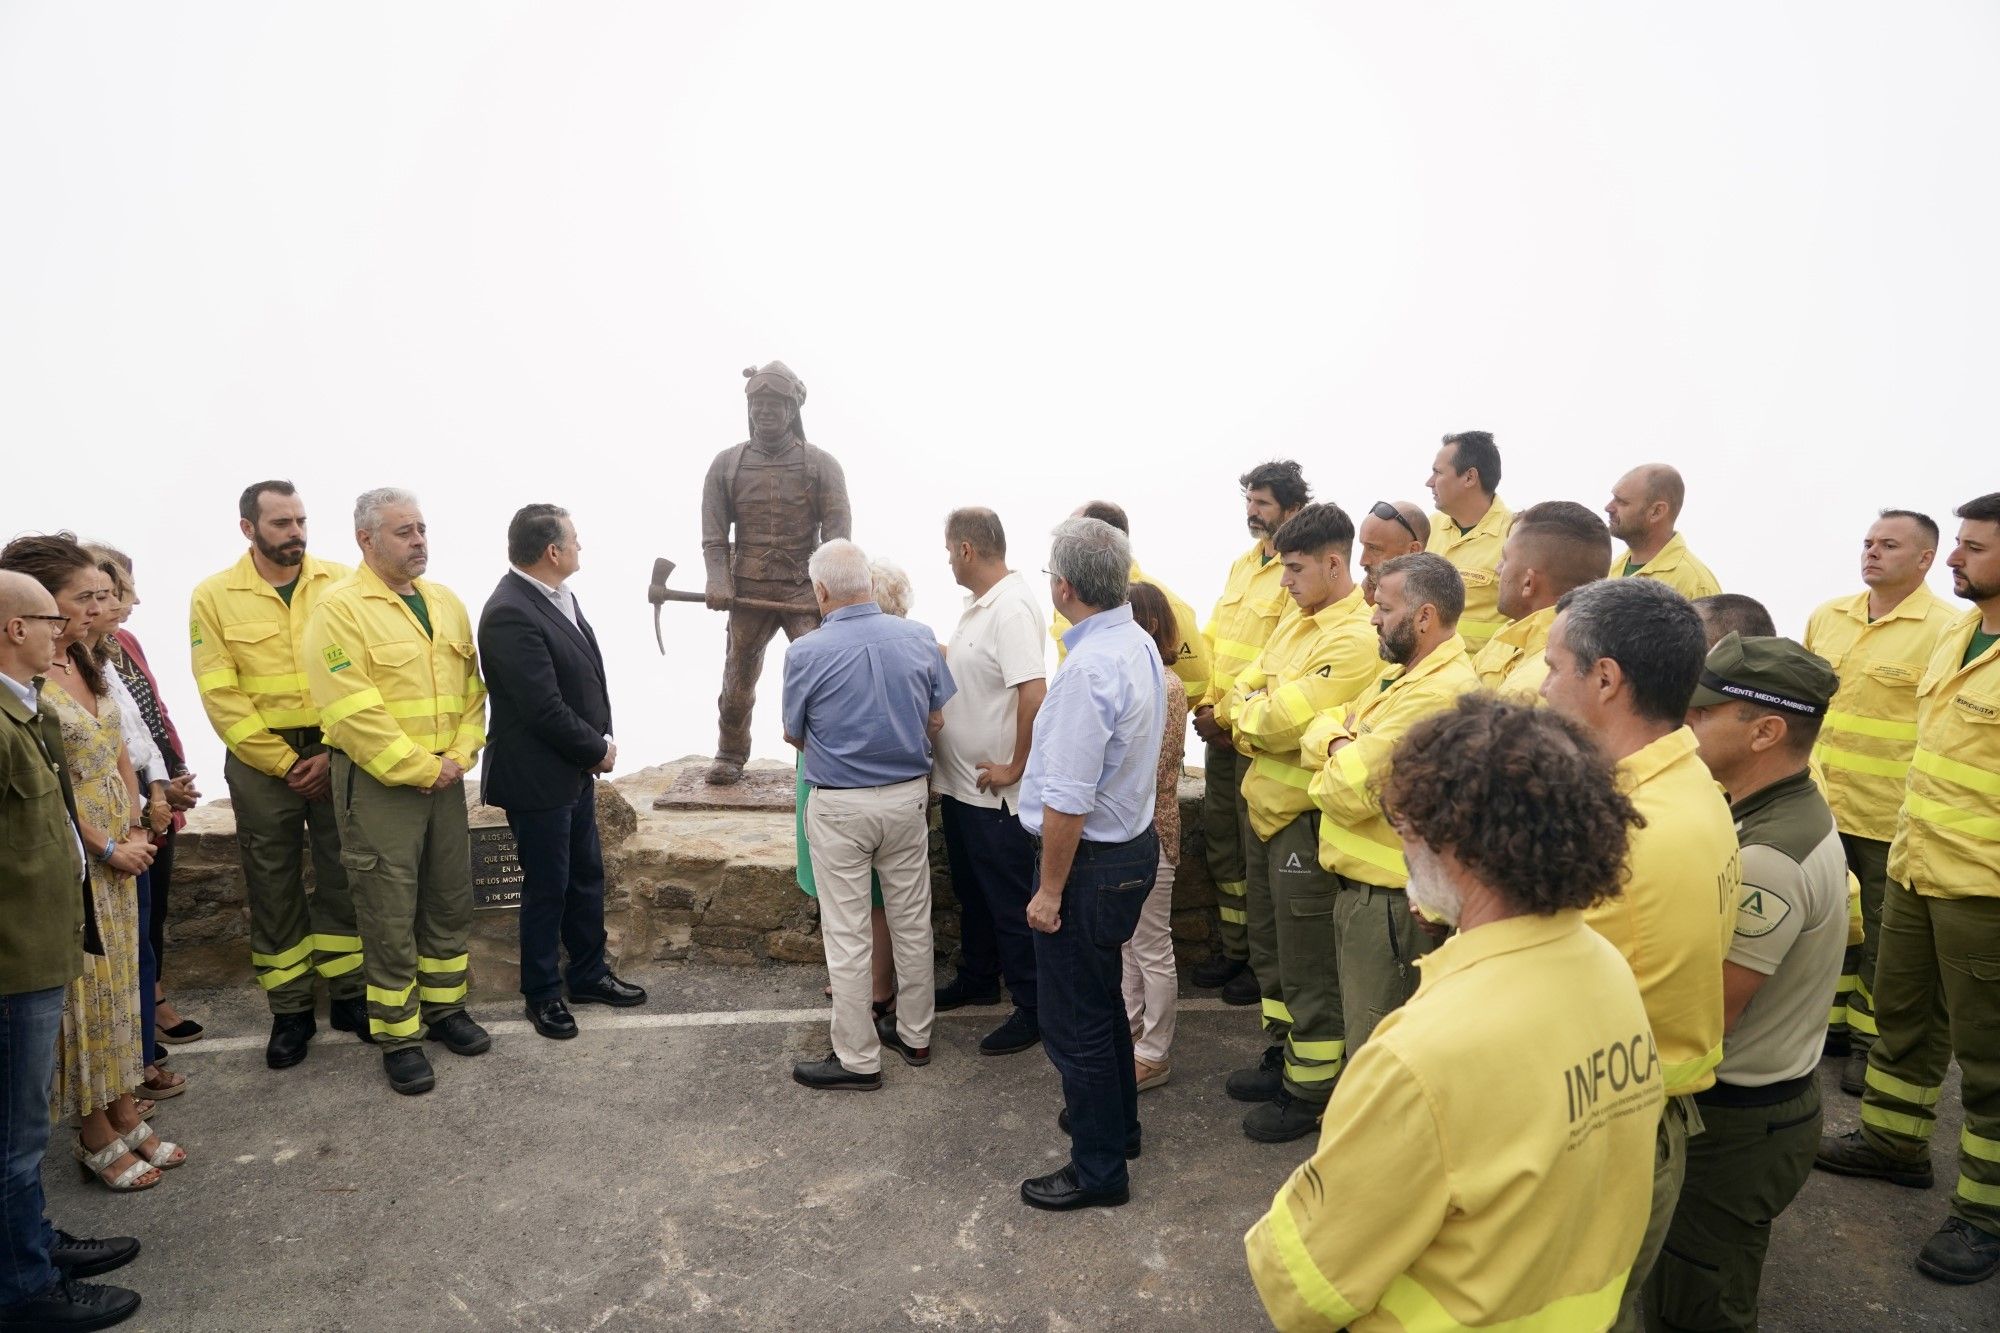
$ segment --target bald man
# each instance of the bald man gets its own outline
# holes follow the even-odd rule
[[[1617,482],[1605,511],[1611,536],[1629,548],[1614,560],[1609,572],[1612,578],[1634,576],[1653,578],[1673,588],[1691,601],[1721,592],[1721,586],[1711,571],[1691,553],[1676,526],[1685,498],[1685,483],[1676,469],[1666,464],[1648,464],[1632,469]]]
[[[1365,600],[1372,607],[1375,603],[1378,580],[1376,571],[1390,559],[1426,550],[1431,531],[1430,519],[1419,506],[1409,501],[1377,501],[1363,517],[1357,531],[1357,562],[1364,574],[1363,587]]]

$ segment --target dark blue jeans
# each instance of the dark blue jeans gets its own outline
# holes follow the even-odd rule
[[[1151,827],[1134,839],[1118,844],[1080,842],[1062,895],[1060,928],[1052,934],[1034,934],[1040,996],[1039,1017],[1045,1049],[1062,1080],[1072,1139],[1072,1162],[1080,1187],[1090,1190],[1116,1189],[1126,1183],[1125,1143],[1139,1128],[1132,1041],[1122,994],[1122,946],[1131,938],[1157,874],[1159,852],[1157,833]]]
[[[148,927],[152,908],[152,876],[150,872],[137,876],[137,907],[139,927],[139,998],[141,1039],[144,1064],[154,1064],[154,1054],[158,1046],[156,1031],[156,993],[158,977],[158,957],[154,950]]]
[[[42,1159],[51,1133],[51,1092],[65,989],[57,988],[0,996],[0,1242],[0,1309],[39,1296],[55,1284],[58,1274],[49,1260],[54,1234],[46,1218],[42,1181]]]
[[[1035,932],[1027,924],[1026,907],[1035,890],[1037,855],[1034,839],[1022,828],[1017,815],[1002,808],[979,807],[945,796],[940,798],[941,827],[955,894],[961,905],[961,969],[966,976],[985,982],[1003,976],[1015,1005],[1033,1015],[1038,1007]]]
[[[520,923],[520,989],[530,1004],[539,1005],[562,994],[561,949],[568,952],[567,982],[573,987],[590,985],[607,975],[603,862],[595,815],[595,782],[591,782],[573,805],[548,811],[507,812],[524,878]]]

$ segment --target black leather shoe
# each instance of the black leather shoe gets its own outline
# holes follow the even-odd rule
[[[1848,1033],[1829,1031],[1823,1039],[1822,1058],[1846,1059],[1852,1052],[1851,1039]]]
[[[317,1029],[314,1015],[309,1011],[274,1015],[266,1052],[267,1065],[274,1070],[295,1066],[306,1058],[309,1044]]]
[[[72,1330],[93,1330],[107,1328],[131,1316],[140,1306],[139,1294],[121,1287],[74,1281],[64,1278],[41,1296],[0,1309],[0,1330],[33,1330],[43,1333]]]
[[[1928,1159],[1915,1163],[1899,1162],[1883,1154],[1867,1142],[1861,1131],[1855,1130],[1843,1135],[1822,1137],[1815,1161],[1816,1167],[1838,1174],[1883,1179],[1902,1186],[1927,1189],[1934,1184],[1933,1168]]]
[[[1275,1098],[1252,1109],[1244,1118],[1243,1129],[1246,1136],[1257,1141],[1271,1143],[1287,1142],[1306,1136],[1319,1128],[1325,1107],[1296,1098],[1281,1087]]]
[[[363,1043],[374,1044],[375,1040],[370,1028],[365,1000],[360,996],[344,998],[333,998],[329,1004],[329,1023],[334,1030],[352,1032]]]
[[[428,1092],[435,1087],[435,1076],[427,1057],[421,1047],[411,1046],[385,1052],[383,1057],[385,1073],[391,1086],[396,1092],[407,1095],[417,1095]]]
[[[643,988],[624,982],[608,971],[602,978],[581,987],[572,985],[569,989],[569,1002],[602,1004],[614,1007],[635,1007],[643,1005],[647,999],[647,993]]]
[[[1124,1153],[1126,1161],[1134,1160],[1141,1156],[1142,1148],[1142,1130],[1134,1130],[1127,1135]],[[1066,1106],[1058,1115],[1058,1129],[1068,1136],[1071,1132],[1070,1121]]]
[[[983,1055],[1007,1055],[1027,1050],[1042,1040],[1037,1016],[1017,1007],[1004,1022],[981,1040],[980,1050]]]
[[[1243,971],[1223,985],[1220,998],[1227,1004],[1240,1007],[1259,1004],[1262,998],[1261,987],[1253,973],[1246,966]]]
[[[1234,1072],[1226,1079],[1225,1090],[1230,1098],[1244,1102],[1270,1102],[1282,1089],[1283,1045],[1268,1046],[1258,1067]]]
[[[1072,1165],[1067,1164],[1058,1170],[1047,1175],[1023,1181],[1020,1191],[1023,1202],[1037,1208],[1052,1211],[1066,1211],[1088,1207],[1111,1207],[1123,1205],[1129,1201],[1129,1188],[1122,1186],[1114,1190],[1085,1190],[1079,1186]]]
[[[950,983],[934,991],[935,1010],[943,1012],[970,1005],[991,1005],[1000,1002],[1000,991],[997,981],[977,981],[960,972]]]
[[[59,1229],[50,1256],[52,1264],[70,1278],[85,1278],[112,1271],[132,1261],[140,1252],[141,1242],[135,1237],[79,1238]]]
[[[866,1091],[879,1090],[883,1084],[880,1073],[860,1073],[848,1070],[834,1054],[830,1053],[823,1060],[814,1062],[799,1062],[794,1065],[793,1079],[804,1086],[819,1090],[851,1090]]]
[[[877,1018],[875,1026],[878,1036],[884,1047],[894,1051],[910,1066],[919,1067],[926,1065],[931,1061],[930,1046],[916,1047],[910,1045],[900,1038],[893,1014]]]
[[[1851,1052],[1846,1058],[1839,1079],[1839,1085],[1842,1091],[1857,1097],[1862,1096],[1865,1090],[1865,1078],[1868,1066],[1868,1054],[1864,1051]]]
[[[1222,986],[1249,969],[1246,960],[1231,958],[1225,955],[1218,955],[1194,968],[1190,975],[1190,981],[1194,986],[1205,989],[1214,989]]]
[[[538,1005],[531,1002],[526,1005],[526,1014],[534,1028],[542,1037],[554,1039],[569,1039],[577,1036],[579,1030],[569,1010],[561,998],[553,998]]]
[[[2000,1239],[1954,1216],[1925,1243],[1916,1261],[1919,1271],[1936,1280],[1954,1284],[1969,1284],[1984,1281],[2000,1270]]]
[[[463,1056],[475,1056],[490,1050],[491,1035],[466,1013],[462,1009],[426,1029],[426,1039],[442,1042],[453,1053]]]

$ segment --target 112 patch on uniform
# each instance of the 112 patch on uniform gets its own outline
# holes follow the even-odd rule
[[[1781,897],[1764,889],[1745,886],[1738,904],[1735,933],[1746,938],[1758,938],[1771,933],[1791,912],[1793,907]]]
[[[191,646],[200,648],[204,643],[204,636],[202,622],[197,618],[190,618],[190,634]]]
[[[334,644],[324,648],[322,656],[328,673],[337,673],[352,666],[352,661],[340,645]]]

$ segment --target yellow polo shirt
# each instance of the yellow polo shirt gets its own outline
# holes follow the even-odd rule
[[[1557,609],[1551,605],[1510,624],[1493,638],[1475,658],[1474,666],[1482,687],[1518,701],[1539,706],[1541,686],[1548,673],[1545,651]]]
[[[1496,494],[1485,514],[1469,529],[1461,531],[1453,520],[1441,511],[1432,513],[1427,551],[1444,556],[1459,571],[1465,588],[1465,606],[1456,629],[1475,656],[1492,638],[1510,623],[1497,611],[1497,566],[1514,514]]]

